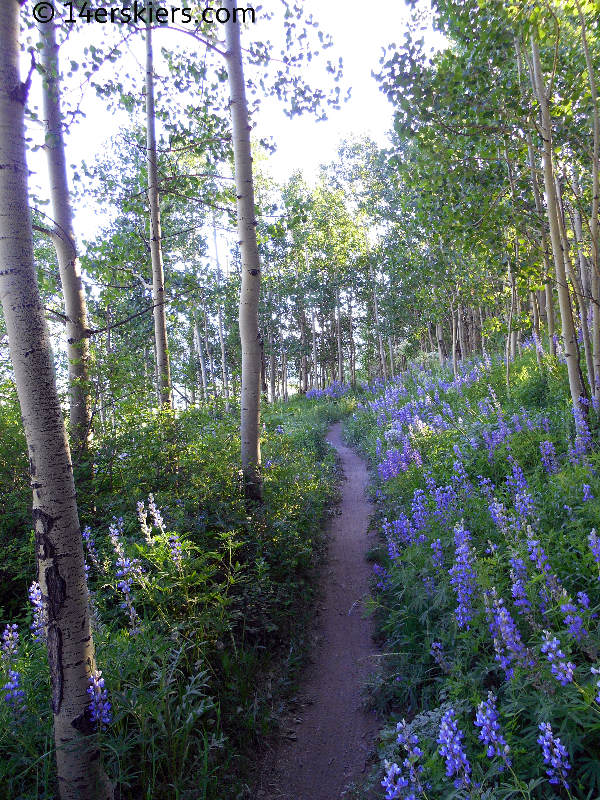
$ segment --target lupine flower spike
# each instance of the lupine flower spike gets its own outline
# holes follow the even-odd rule
[[[454,709],[449,709],[443,716],[440,727],[437,742],[440,746],[439,751],[446,761],[446,773],[447,777],[457,776],[454,782],[455,788],[467,788],[471,782],[469,775],[471,768],[465,752],[461,744],[464,734],[458,729],[454,718],[455,714]]]
[[[18,655],[18,648],[19,640],[18,625],[14,623],[12,624],[7,624],[3,633],[2,640],[2,660],[7,668],[8,668],[11,663],[15,661]]]
[[[566,657],[560,648],[561,644],[559,639],[548,631],[544,631],[546,642],[541,646],[541,651],[546,654],[548,660],[551,664],[551,671],[558,681],[564,686],[573,681],[573,677],[576,666],[574,663],[565,661]]]
[[[498,715],[496,705],[497,698],[489,691],[487,701],[483,701],[478,705],[476,716],[475,725],[481,728],[479,738],[483,741],[487,748],[486,753],[489,758],[493,758],[498,755],[509,767],[511,763],[508,757],[510,750],[509,746],[502,734],[498,720]]]
[[[33,621],[30,627],[33,632],[34,639],[37,641],[45,641],[44,624],[44,615],[43,602],[41,590],[38,582],[33,581],[29,589],[29,597],[33,607],[34,611]]]
[[[103,729],[112,721],[111,705],[108,701],[108,694],[105,685],[104,679],[101,671],[95,670],[93,674],[89,676],[89,685],[87,692],[90,696],[90,700],[89,709],[91,713],[91,721],[94,722]]]
[[[569,785],[566,779],[568,777],[567,772],[572,768],[567,760],[567,752],[565,747],[561,743],[560,738],[554,737],[550,723],[540,723],[539,728],[543,734],[536,739],[542,748],[544,763],[551,766],[545,771],[549,778],[549,783],[554,785],[563,784],[566,789],[569,790]]]

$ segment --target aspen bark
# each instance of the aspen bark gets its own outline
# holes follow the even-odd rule
[[[270,402],[275,404],[276,396],[276,380],[277,366],[275,349],[273,331],[270,327],[269,332],[270,358]]]
[[[20,4],[15,0],[2,2],[3,15],[0,36],[0,294],[8,335],[10,353],[26,437],[33,493],[33,522],[38,573],[46,616],[47,651],[50,671],[59,786],[62,800],[107,800],[112,797],[113,789],[102,769],[98,741],[89,711],[88,679],[96,664],[89,617],[83,553],[70,451],[56,387],[52,358],[36,276],[27,184],[28,172],[25,156],[24,110],[29,83],[22,84],[19,73],[19,40]]]
[[[600,404],[600,238],[599,234],[600,224],[599,220],[600,204],[600,113],[594,67],[589,48],[585,19],[579,1],[575,1],[580,21],[582,41],[592,100],[593,116],[592,187],[592,204],[590,224],[592,245],[591,291],[593,302],[593,360],[595,377],[594,394],[596,401]]]
[[[338,364],[338,379],[340,383],[344,383],[344,364],[343,360],[342,337],[341,312],[340,294],[339,285],[336,289],[337,320],[337,342]]]
[[[241,289],[239,309],[239,322],[242,351],[241,422],[241,454],[246,500],[262,503],[262,488],[260,442],[260,395],[261,355],[258,313],[260,291],[261,269],[256,237],[256,227],[250,134],[251,127],[249,121],[244,79],[240,35],[240,23],[234,20],[235,0],[225,0],[224,7],[229,11],[229,19],[225,24],[226,52],[225,56],[230,90],[230,103],[233,137],[237,207],[238,236],[241,258]]]
[[[538,43],[535,34],[531,38],[533,70],[533,86],[540,105],[541,119],[541,135],[543,146],[543,170],[547,209],[561,317],[563,340],[568,373],[570,391],[577,424],[580,416],[585,416],[587,412],[584,381],[581,371],[577,342],[573,321],[559,226],[552,154],[552,126],[548,99],[543,77]]]
[[[458,375],[457,347],[457,327],[455,315],[454,308],[453,304],[451,304],[451,315],[452,337],[452,352],[453,372],[455,379]]]
[[[193,309],[194,333],[194,339],[201,368],[201,377],[203,392],[203,398],[206,403],[208,400],[208,386],[206,370],[206,364],[202,344],[201,334],[196,309]]]
[[[166,321],[166,314],[162,241],[158,179],[158,158],[156,145],[152,29],[149,21],[146,25],[146,110],[147,144],[148,196],[150,215],[150,244],[152,267],[155,340],[156,344],[156,361],[161,405],[172,407],[172,393]]]
[[[89,361],[89,349],[87,307],[74,231],[71,198],[68,184],[61,104],[60,73],[55,21],[39,24],[42,66],[44,71],[42,84],[45,137],[44,149],[46,154],[54,225],[51,234],[56,251],[64,300],[66,324],[70,408],[69,425],[73,445],[80,455],[84,454],[89,445],[91,433],[91,410],[88,369]]]
[[[219,298],[218,313],[218,328],[221,353],[222,377],[222,382],[225,399],[225,404],[226,412],[230,412],[229,389],[227,373],[226,356],[221,303]],[[213,232],[215,252],[215,259],[217,271],[217,286],[220,291],[221,285],[221,273],[217,242],[216,220],[213,213]],[[263,354],[261,348],[261,365]]]
[[[438,353],[438,358],[440,366],[443,366],[446,356],[446,350],[444,341],[443,336],[443,325],[440,323],[436,323],[436,337]]]
[[[311,383],[311,388],[318,388],[318,368],[317,355],[316,334],[315,315],[313,311],[312,316],[312,341],[313,363],[313,367]]]

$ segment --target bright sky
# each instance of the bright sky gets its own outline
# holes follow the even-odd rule
[[[319,54],[305,73],[311,84],[328,90],[332,82],[325,72],[326,60],[342,57],[344,64],[342,95],[352,86],[352,98],[340,111],[330,110],[328,122],[316,123],[312,115],[287,119],[278,100],[271,98],[263,101],[255,134],[259,136],[273,136],[278,150],[270,159],[269,169],[276,182],[283,182],[297,169],[302,170],[306,179],[314,183],[320,164],[332,162],[340,141],[354,134],[368,133],[383,147],[386,143],[386,133],[392,125],[392,108],[371,76],[371,70],[378,70],[383,46],[402,40],[408,13],[402,0],[382,0],[374,4],[353,0],[338,3],[334,0],[304,0],[305,9],[319,22],[320,30],[332,35],[335,46]],[[104,150],[108,139],[126,119],[124,112],[111,117],[93,91],[87,91],[81,107],[87,116],[73,127],[67,139],[67,164],[79,164],[83,158],[89,163]],[[73,28],[70,39],[61,49],[62,65],[70,58],[78,59],[83,44],[93,32],[94,25],[80,23]],[[93,211],[78,210],[77,230],[79,238],[91,238],[102,218],[98,208]],[[30,155],[31,183],[34,190],[37,184],[45,195],[45,160],[42,153]],[[264,33],[271,38],[273,34],[271,26],[260,21],[260,12],[253,32],[258,40]],[[173,34],[160,32],[156,36],[155,51]],[[141,40],[134,46],[140,68],[143,61],[143,44]],[[41,131],[33,129],[34,136],[39,140]],[[137,70],[133,57],[129,57],[133,70]],[[276,0],[271,0],[264,5],[271,7]],[[173,4],[166,1],[160,5]]]

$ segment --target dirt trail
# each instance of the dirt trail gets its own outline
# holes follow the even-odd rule
[[[362,682],[374,667],[372,655],[376,652],[371,637],[371,621],[362,617],[362,601],[369,588],[370,567],[364,557],[371,543],[367,534],[370,508],[364,496],[368,480],[365,464],[353,451],[342,444],[339,423],[332,427],[327,439],[339,451],[345,476],[338,515],[333,517],[329,527],[330,537],[328,560],[321,583],[322,594],[313,634],[316,643],[311,661],[305,671],[293,716],[287,726],[287,740],[283,740],[270,764],[262,773],[261,787],[256,797],[266,800],[339,800],[346,785],[364,774],[367,757],[378,729],[374,716],[360,708]]]

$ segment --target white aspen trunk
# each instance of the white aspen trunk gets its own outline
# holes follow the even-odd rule
[[[160,404],[171,408],[173,403],[167,335],[163,259],[162,252],[162,239],[160,219],[160,209],[155,122],[155,107],[152,40],[152,28],[149,21],[146,25],[146,110],[147,144],[148,196],[150,214],[150,244],[152,268],[153,308],[156,349],[156,359],[160,396]]]
[[[24,111],[29,84],[21,83],[19,72],[19,39],[20,5],[14,0],[2,3],[3,16],[0,35],[0,294],[8,336],[10,353],[26,437],[33,494],[33,522],[38,573],[46,616],[46,633],[59,787],[62,800],[110,800],[114,791],[102,768],[98,741],[89,708],[89,676],[96,666],[88,606],[83,552],[70,451],[55,381],[52,357],[36,275],[28,194],[28,169],[25,157]]]
[[[276,381],[277,365],[273,332],[272,327],[269,330],[270,358],[270,401],[273,405],[276,399]]]
[[[455,316],[454,307],[451,303],[451,315],[452,337],[452,352],[453,372],[455,379],[458,375],[458,369],[457,346],[457,326]]]
[[[537,365],[541,368],[542,366],[541,354],[539,348],[541,340],[540,337],[540,329],[539,310],[538,310],[536,294],[532,289],[529,293],[530,297],[530,301],[532,316],[533,331],[534,331],[536,340],[535,345]]]
[[[219,299],[218,314],[218,328],[221,353],[222,371],[222,382],[225,399],[225,409],[227,413],[230,412],[229,389],[226,362],[226,354],[221,304]],[[218,252],[217,239],[216,220],[213,212],[213,232],[215,252],[215,259],[217,271],[217,286],[220,291],[221,285],[221,274],[219,257]]]
[[[389,335],[388,338],[388,343],[390,358],[390,370],[392,381],[395,378],[394,359],[392,339]]]
[[[592,244],[591,283],[591,293],[593,301],[593,359],[595,379],[594,388],[594,395],[597,403],[600,404],[600,239],[599,235],[600,187],[600,113],[593,61],[589,49],[585,20],[579,1],[575,0],[580,21],[582,41],[591,93],[593,108],[593,141],[592,164],[592,205],[590,225]]]
[[[344,383],[344,368],[342,344],[342,334],[341,313],[340,292],[339,285],[336,289],[337,320],[337,341],[338,363],[338,379],[340,383]]]
[[[229,20],[224,24],[226,43],[226,61],[230,92],[230,106],[232,123],[237,204],[238,238],[241,257],[241,289],[239,311],[239,322],[242,353],[241,421],[241,456],[246,500],[262,503],[260,435],[261,348],[258,321],[261,269],[256,237],[256,228],[249,118],[246,98],[240,38],[240,23],[234,20],[235,0],[224,0],[224,7],[229,13]]]
[[[91,410],[88,367],[89,361],[89,349],[87,307],[74,231],[71,198],[68,184],[61,104],[60,73],[55,21],[39,24],[42,66],[44,71],[42,84],[45,133],[45,146],[54,224],[51,234],[56,251],[64,300],[66,324],[70,408],[69,425],[73,445],[79,456],[87,450],[91,435]]]
[[[374,313],[376,332],[376,336],[383,380],[387,383],[387,374],[385,352],[383,344],[383,340],[380,331],[378,308],[377,293],[373,270],[370,262],[369,267],[372,284],[374,307]]]
[[[313,368],[311,378],[311,388],[318,388],[318,368],[317,355],[316,332],[315,314],[312,311],[312,341],[313,363]]]
[[[484,325],[483,308],[479,305],[479,314],[481,334],[481,349],[484,356],[486,355],[485,346]]]
[[[194,340],[201,368],[201,377],[203,393],[203,398],[206,403],[208,400],[208,386],[206,370],[206,364],[202,344],[200,328],[196,308],[193,309],[194,333]]]
[[[457,312],[458,332],[461,356],[461,360],[465,360],[467,356],[467,347],[465,338],[464,321],[464,308],[462,304],[463,303],[459,303]]]
[[[350,376],[351,384],[354,388],[356,385],[356,373],[355,348],[353,332],[352,298],[350,293],[348,305],[349,321],[349,333],[350,355]]]
[[[445,359],[446,355],[444,342],[443,335],[443,325],[439,321],[436,325],[436,337],[438,353],[438,358],[440,366],[443,366]]]
[[[579,362],[577,340],[573,321],[558,219],[557,200],[555,190],[552,156],[552,126],[548,99],[542,73],[538,42],[534,34],[531,38],[533,69],[533,87],[540,104],[541,118],[541,135],[543,146],[543,168],[547,207],[561,317],[563,340],[569,380],[569,386],[577,424],[580,417],[585,417],[587,409],[584,383]]]
[[[587,309],[584,295],[580,280],[573,266],[570,256],[570,247],[566,227],[566,222],[563,205],[560,184],[556,175],[555,180],[559,226],[562,242],[565,267],[567,275],[570,277],[582,328],[582,334],[588,379],[590,389],[593,395],[595,383],[593,358],[591,342],[587,322]]]

